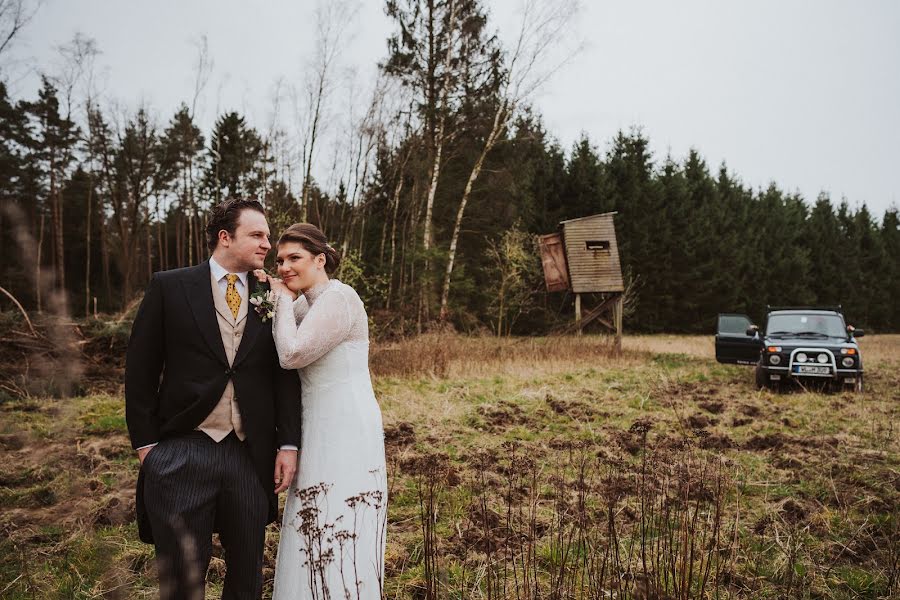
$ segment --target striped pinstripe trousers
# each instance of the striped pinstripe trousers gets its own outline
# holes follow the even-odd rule
[[[262,563],[268,508],[266,495],[243,444],[233,432],[218,444],[199,430],[183,436],[163,440],[148,453],[142,466],[145,471],[144,500],[153,533],[162,600],[203,600],[205,592],[205,577],[212,551],[212,533],[218,530],[225,555],[226,575],[222,596],[223,600],[258,600],[262,590]]]

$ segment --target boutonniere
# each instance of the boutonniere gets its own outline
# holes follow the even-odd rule
[[[266,289],[260,289],[250,296],[249,301],[253,306],[263,323],[270,319],[274,318],[275,310],[275,304],[277,296],[274,291]]]

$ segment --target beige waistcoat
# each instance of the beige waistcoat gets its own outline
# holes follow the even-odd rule
[[[228,363],[232,365],[244,332],[248,311],[248,301],[243,297],[237,318],[234,318],[217,281],[211,276],[211,283],[217,320]],[[208,435],[217,442],[221,442],[233,429],[240,440],[245,439],[239,408],[234,392],[233,382],[229,379],[222,396],[213,410],[197,428]]]

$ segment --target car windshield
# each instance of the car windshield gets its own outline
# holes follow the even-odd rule
[[[813,336],[846,337],[843,320],[839,315],[817,314],[774,314],[769,316],[767,325],[766,334],[771,336],[788,335],[806,335]]]

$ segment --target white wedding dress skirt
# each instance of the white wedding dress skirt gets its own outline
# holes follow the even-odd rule
[[[377,600],[382,596],[387,508],[387,489],[382,418],[373,390],[368,369],[369,342],[345,340],[299,371],[302,387],[302,438],[298,471],[287,497],[277,557],[273,598],[277,600],[358,598]],[[316,303],[326,303],[329,296],[324,294]]]

